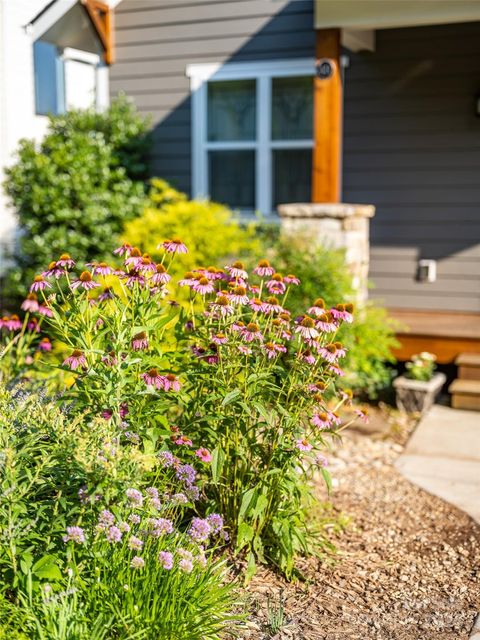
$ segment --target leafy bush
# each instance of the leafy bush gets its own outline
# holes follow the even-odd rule
[[[314,245],[306,238],[301,236],[285,238],[280,238],[268,231],[266,245],[270,245],[269,254],[281,272],[286,273],[295,272],[303,285],[290,292],[289,301],[294,313],[300,314],[308,302],[318,295],[325,300],[327,306],[331,306],[337,301],[351,301],[355,299],[355,293],[352,287],[352,279],[345,265],[344,252]],[[346,374],[341,384],[375,399],[379,390],[389,385],[392,377],[391,364],[395,362],[392,351],[398,344],[395,338],[396,324],[388,315],[385,309],[377,304],[370,302],[357,313],[353,324],[345,324],[339,329],[338,337],[348,350],[343,365]]]
[[[188,253],[179,255],[172,265],[171,274],[176,277],[196,267],[223,266],[228,260],[243,254],[256,253],[260,250],[258,242],[255,237],[255,224],[242,226],[229,209],[222,205],[209,201],[188,200],[185,194],[177,191],[164,181],[153,178],[146,207],[142,215],[126,224],[123,236],[124,241],[140,248],[141,252],[146,252],[154,259],[161,259],[163,249],[159,243],[167,238],[181,238],[189,249]]]
[[[224,564],[212,556],[204,547],[222,533],[222,519],[214,513],[204,519],[186,519],[198,494],[193,466],[181,464],[168,450],[155,454],[121,436],[115,422],[100,418],[92,420],[60,410],[40,397],[27,394],[19,389],[13,395],[0,390],[0,446],[1,450],[0,523],[0,637],[63,640],[175,638],[184,640],[217,639],[224,630],[237,622],[231,613],[235,598],[231,584],[225,582]]]
[[[419,354],[412,355],[411,361],[408,361],[405,365],[406,371],[405,375],[406,377],[414,380],[427,381],[431,380],[434,374],[436,367],[435,361],[437,357],[433,354],[428,352],[422,352]]]
[[[20,232],[18,249],[13,257],[16,267],[7,275],[6,294],[18,298],[37,272],[55,256],[69,250],[86,261],[107,254],[115,245],[115,238],[125,222],[139,213],[144,200],[145,155],[148,150],[147,122],[139,116],[125,99],[119,99],[106,112],[98,113],[93,110],[73,111],[50,118],[48,132],[40,144],[25,139],[20,141],[15,164],[6,170],[5,189],[16,210]]]
[[[204,462],[205,513],[220,509],[236,551],[248,553],[249,575],[255,570],[256,561],[272,561],[290,576],[298,554],[318,553],[324,541],[310,526],[307,512],[313,497],[307,480],[319,467],[328,485],[329,479],[322,454],[328,437],[335,437],[343,427],[337,412],[348,396],[336,399],[335,378],[342,373],[337,362],[346,354],[335,336],[343,324],[353,321],[347,304],[329,310],[319,301],[294,319],[284,305],[299,284],[297,278],[277,276],[267,262],[260,262],[251,276],[258,282],[247,284],[249,276],[241,262],[225,268],[200,268],[178,283],[188,292],[192,305],[180,306],[166,296],[172,283],[169,271],[174,260],[188,252],[180,240],[166,240],[159,263],[126,244],[115,251],[125,258],[122,270],[97,261],[73,276],[74,260],[61,258],[33,282],[31,290],[51,312],[44,320],[50,334],[68,350],[57,365],[75,378],[65,397],[74,401],[73,409],[94,419],[101,415],[119,430],[120,443],[133,443],[149,453],[173,446],[184,463],[196,458]]]

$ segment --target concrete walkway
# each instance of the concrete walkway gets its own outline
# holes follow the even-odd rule
[[[403,452],[397,460],[396,467],[407,479],[429,492],[453,504],[466,512],[480,523],[480,412],[458,410],[438,405],[434,405],[428,414],[421,420]]]

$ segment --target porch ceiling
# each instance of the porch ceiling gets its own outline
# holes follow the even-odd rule
[[[377,29],[416,26],[435,24],[480,21],[480,2],[476,0],[365,0],[315,0],[315,29],[326,28]]]

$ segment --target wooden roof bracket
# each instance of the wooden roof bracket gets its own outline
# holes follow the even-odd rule
[[[106,65],[110,65],[115,61],[114,50],[114,39],[113,16],[113,12],[110,6],[104,2],[97,0],[80,0],[86,11],[101,41],[104,51],[104,57]]]

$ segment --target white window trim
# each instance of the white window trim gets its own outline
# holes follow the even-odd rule
[[[315,60],[311,58],[239,63],[211,63],[189,64],[186,69],[186,76],[190,78],[190,85],[192,96],[192,195],[197,198],[208,198],[208,151],[214,149],[222,150],[239,149],[254,149],[256,153],[256,196],[255,209],[268,216],[272,214],[272,197],[271,188],[272,176],[271,149],[304,148],[313,148],[313,140],[298,140],[274,141],[270,140],[271,122],[271,79],[281,77],[315,75]],[[207,137],[207,81],[255,79],[257,83],[257,140],[249,142],[208,142]],[[268,188],[261,188],[262,184],[269,185]]]

